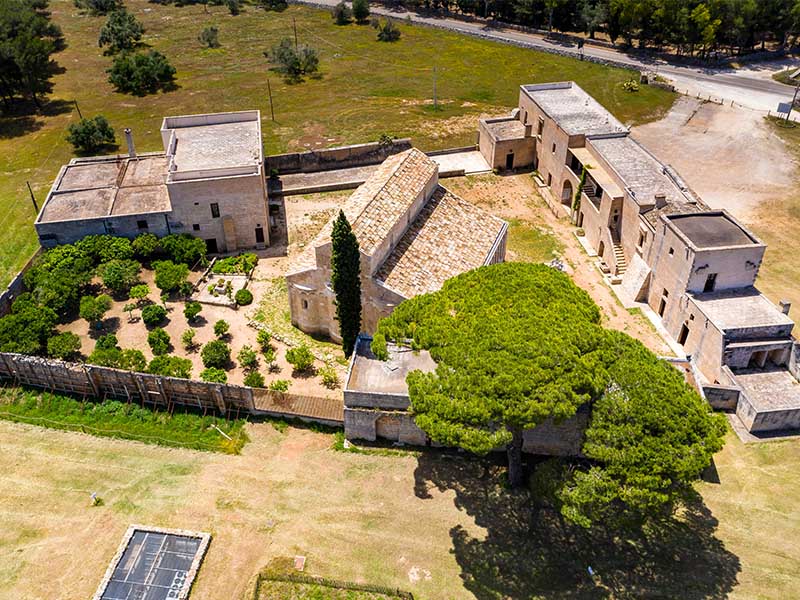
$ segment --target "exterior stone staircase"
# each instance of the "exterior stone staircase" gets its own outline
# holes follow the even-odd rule
[[[617,265],[616,275],[620,278],[623,276],[627,269],[627,263],[621,243],[614,243],[613,248],[616,267]]]

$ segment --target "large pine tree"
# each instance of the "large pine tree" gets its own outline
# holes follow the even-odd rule
[[[332,271],[331,282],[336,298],[336,315],[339,325],[343,348],[345,355],[349,357],[353,352],[356,340],[361,328],[361,302],[360,257],[358,241],[344,213],[341,210],[333,226],[332,237],[332,248],[331,265]]]

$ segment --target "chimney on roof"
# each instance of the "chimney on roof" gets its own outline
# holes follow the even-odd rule
[[[128,151],[129,158],[136,158],[136,153],[131,130],[130,128],[125,128],[124,132],[125,134]]]
[[[667,199],[666,194],[662,192],[659,192],[654,195],[655,199],[656,207],[659,208],[663,208],[667,203]]]
[[[780,308],[783,314],[788,315],[791,307],[791,302],[787,300],[780,300],[779,303]]]

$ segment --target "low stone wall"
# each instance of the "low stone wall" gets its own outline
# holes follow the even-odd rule
[[[741,392],[740,388],[733,386],[727,386],[712,384],[706,384],[702,388],[708,402],[712,408],[719,410],[733,411],[737,408]]]
[[[415,423],[412,416],[406,411],[379,410],[360,408],[350,408],[349,403],[344,410],[344,420],[345,436],[349,439],[359,439],[373,442],[380,439],[418,446],[436,445]],[[582,407],[574,417],[559,424],[549,420],[534,428],[524,432],[523,451],[530,454],[554,456],[580,456],[583,442],[584,432],[587,426],[590,412],[588,407]]]
[[[290,153],[269,156],[265,158],[265,171],[269,176],[274,170],[281,174],[308,172],[313,172],[362,166],[381,163],[390,156],[412,148],[411,140],[407,138],[393,140],[390,144],[382,144],[377,142],[302,152]]]
[[[12,303],[19,295],[25,291],[23,279],[24,275],[31,266],[38,255],[43,251],[40,246],[20,271],[0,295],[0,317],[4,316],[10,312]]]

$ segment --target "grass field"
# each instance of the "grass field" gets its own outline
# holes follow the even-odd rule
[[[213,538],[192,593],[193,600],[242,599],[253,590],[255,575],[277,557],[307,556],[306,574],[408,590],[421,600],[528,598],[581,598],[782,599],[796,597],[796,574],[800,566],[800,511],[796,505],[800,484],[794,472],[800,457],[799,441],[744,445],[731,433],[706,482],[697,485],[699,495],[684,515],[643,536],[615,537],[600,531],[593,535],[560,525],[550,512],[532,513],[525,494],[510,494],[500,485],[502,470],[485,461],[434,452],[389,456],[332,451],[332,435],[290,427],[281,433],[269,424],[248,424],[249,442],[238,456],[145,445],[0,421],[0,598],[90,598],[130,523],[210,531]],[[104,499],[103,506],[91,507],[92,491]],[[593,579],[587,573],[588,565],[597,573]]]
[[[104,19],[80,14],[71,0],[50,0],[54,20],[63,29],[68,47],[55,57],[64,72],[56,77],[54,93],[43,114],[0,118],[0,201],[5,208],[0,219],[0,285],[4,285],[35,249],[34,214],[25,183],[29,179],[39,201],[43,201],[60,166],[73,156],[64,136],[68,124],[78,119],[72,101],[77,100],[84,117],[102,113],[109,119],[123,145],[122,128],[132,127],[139,151],[160,150],[159,128],[163,115],[256,108],[262,110],[265,149],[268,153],[374,140],[382,133],[412,137],[424,150],[475,142],[478,114],[502,112],[516,105],[519,84],[574,78],[623,121],[635,123],[658,117],[668,109],[675,96],[646,86],[636,95],[623,91],[621,84],[631,76],[629,72],[402,23],[403,38],[395,44],[378,43],[370,26],[335,27],[328,12],[295,6],[279,14],[247,7],[240,16],[231,17],[225,7],[210,7],[207,15],[200,5],[180,7],[156,5],[143,0],[127,0],[126,6],[147,27],[143,42],[167,55],[177,69],[177,90],[142,98],[114,93],[104,73],[112,62],[97,46],[97,36]],[[320,49],[322,77],[291,85],[269,71],[263,52],[291,33],[294,17],[300,41]],[[221,49],[202,49],[196,38],[204,25],[219,26]],[[275,105],[275,122],[270,121],[266,79],[270,77]],[[438,111],[431,106],[434,63],[437,67]]]
[[[758,217],[752,221],[752,227],[759,237],[767,243],[769,247],[761,267],[758,282],[759,287],[775,301],[782,299],[790,300],[795,307],[800,306],[800,261],[796,258],[800,248],[800,195],[795,193],[779,201],[766,203],[760,207]],[[800,160],[800,126],[795,124],[785,125],[783,121],[773,118],[767,120],[771,130],[781,137],[799,162]]]
[[[66,396],[15,389],[8,389],[0,393],[0,419],[42,426],[48,428],[89,433],[93,435],[135,440],[153,444],[237,454],[248,440],[243,430],[244,420],[231,421],[187,413],[170,414],[114,401],[96,402],[83,402]]]

